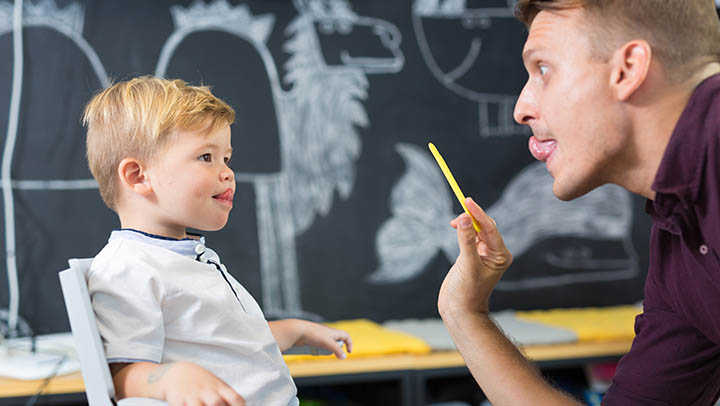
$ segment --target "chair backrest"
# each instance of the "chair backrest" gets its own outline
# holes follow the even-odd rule
[[[115,397],[114,386],[97,326],[87,287],[86,273],[92,263],[92,259],[69,259],[70,268],[59,273],[60,280],[66,307],[80,363],[89,406],[111,406],[115,404]]]

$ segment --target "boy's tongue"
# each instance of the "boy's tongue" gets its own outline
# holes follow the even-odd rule
[[[531,153],[536,159],[542,161],[546,161],[552,154],[555,150],[557,146],[557,142],[554,140],[540,141],[534,136],[530,136],[528,146]]]
[[[226,191],[213,197],[217,199],[231,201],[233,200],[233,193],[232,189],[228,188]]]

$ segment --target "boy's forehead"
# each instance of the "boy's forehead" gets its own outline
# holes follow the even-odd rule
[[[222,123],[217,123],[209,121],[196,126],[188,127],[176,127],[170,131],[169,136],[184,136],[204,138],[208,138],[215,135],[221,135],[226,132],[229,137],[231,135],[230,128],[230,124]]]

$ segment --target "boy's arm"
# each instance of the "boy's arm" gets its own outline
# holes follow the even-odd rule
[[[280,348],[281,352],[295,346],[310,346],[325,349],[335,354],[337,358],[344,359],[346,356],[342,349],[342,345],[338,345],[338,341],[344,342],[348,352],[352,352],[352,340],[347,332],[309,321],[296,319],[286,319],[282,320],[268,322],[271,331]]]
[[[195,364],[188,362],[182,362],[159,364],[148,362],[137,362],[135,363],[111,363],[110,368],[117,397],[120,399],[128,397],[140,397],[161,399],[167,401],[170,406],[176,405],[195,404],[239,406],[245,406],[245,400],[224,382],[205,369]]]

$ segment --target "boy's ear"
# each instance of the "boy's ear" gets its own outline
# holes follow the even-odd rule
[[[649,44],[643,40],[633,40],[625,44],[613,54],[611,66],[611,86],[614,90],[615,97],[619,101],[626,101],[637,91],[647,78],[651,63],[652,57],[652,50]]]
[[[134,158],[124,158],[118,166],[118,174],[121,184],[128,189],[140,195],[145,196],[149,194],[152,190],[147,173],[141,162]]]

